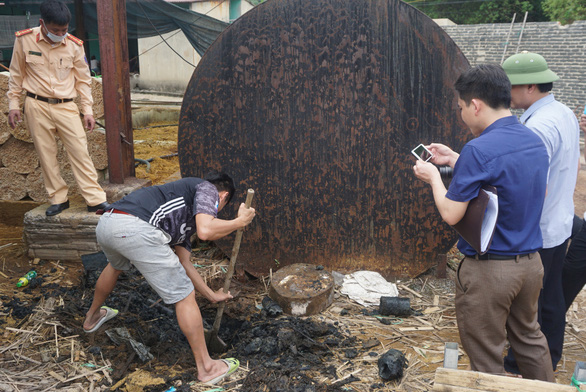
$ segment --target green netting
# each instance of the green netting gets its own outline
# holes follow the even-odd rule
[[[31,27],[37,26],[40,16],[38,15],[24,16],[0,15],[0,49],[11,48],[14,43],[14,32]]]
[[[228,24],[203,14],[188,10],[162,0],[126,0],[127,26],[129,39],[143,38],[155,36],[180,29],[197,52],[202,55],[220,33],[226,28]],[[38,25],[39,15],[39,8],[43,0],[4,0],[5,5],[30,13],[30,16],[0,16],[0,48],[12,48],[14,41],[14,32],[19,30]],[[96,0],[83,0],[83,9],[85,29],[89,33],[98,34]],[[64,0],[71,10],[72,16],[70,31],[75,31],[75,8],[73,0]]]

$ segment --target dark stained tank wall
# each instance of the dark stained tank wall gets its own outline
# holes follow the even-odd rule
[[[221,217],[233,217],[248,187],[256,191],[253,204],[259,215],[244,234],[237,263],[253,274],[265,273],[280,266],[299,262],[324,265],[328,268],[349,271],[363,269],[379,271],[387,276],[415,276],[435,265],[437,255],[448,251],[456,241],[455,231],[442,222],[433,202],[430,187],[414,177],[412,170],[415,160],[409,151],[419,143],[442,142],[459,150],[470,136],[457,111],[457,97],[452,84],[469,64],[456,45],[431,19],[405,3],[393,0],[269,0],[244,15],[222,33],[206,53],[194,73],[184,98],[179,127],[179,155],[182,176],[203,176],[209,169],[223,169],[234,177],[239,189],[234,202]],[[233,241],[233,236],[216,242],[229,256]]]

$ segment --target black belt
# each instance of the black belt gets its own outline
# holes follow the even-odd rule
[[[510,260],[515,259],[517,260],[523,257],[530,257],[534,254],[530,253],[526,254],[510,255],[500,255],[496,254],[486,253],[487,254],[479,255],[478,254],[469,257],[479,260]]]
[[[44,97],[28,92],[26,94],[27,96],[35,99],[38,100],[46,102],[50,104],[57,104],[69,102],[73,101],[73,99],[71,98],[62,99],[56,98],[50,98]]]

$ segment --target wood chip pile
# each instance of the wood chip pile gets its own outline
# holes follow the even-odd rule
[[[0,72],[0,200],[18,201],[27,197],[37,202],[47,202],[47,197],[39,167],[39,163],[30,133],[26,126],[26,118],[13,130],[8,124],[8,101],[6,94],[8,88],[9,72]],[[107,154],[105,133],[100,130],[94,130],[86,133],[88,140],[88,148],[95,167],[99,170],[107,169]],[[62,141],[58,140],[58,150],[59,164],[64,179],[70,187],[72,193],[79,193]],[[93,109],[96,120],[104,116],[103,104],[103,93],[101,79],[92,78],[92,94],[94,101]],[[75,101],[79,106],[79,97]]]
[[[95,383],[105,378],[110,379],[111,364],[106,360],[88,355],[80,346],[77,335],[63,336],[63,326],[56,320],[55,310],[59,305],[57,298],[50,298],[46,300],[41,299],[35,310],[18,328],[6,327],[3,338],[10,336],[12,341],[0,348],[1,363],[0,378],[0,389],[4,391],[82,391],[89,390],[98,391],[106,389],[94,388]]]

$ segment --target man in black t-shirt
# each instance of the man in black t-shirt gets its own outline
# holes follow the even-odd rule
[[[222,288],[215,292],[208,287],[190,261],[192,235],[196,234],[201,240],[214,241],[250,224],[256,211],[241,204],[236,218],[231,220],[218,219],[217,214],[231,199],[235,190],[233,180],[226,173],[212,172],[205,179],[185,178],[168,184],[140,189],[111,205],[101,218],[96,228],[97,239],[109,262],[97,281],[93,301],[83,325],[84,331],[89,333],[97,331],[105,322],[117,315],[118,311],[102,305],[113,289],[120,274],[134,265],[166,304],[175,304],[178,323],[189,342],[195,359],[200,381],[214,384],[238,369],[239,361],[233,358],[218,360],[212,360],[206,348],[202,319],[195,297],[195,289],[214,304],[232,298],[230,293],[224,293]]]

